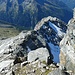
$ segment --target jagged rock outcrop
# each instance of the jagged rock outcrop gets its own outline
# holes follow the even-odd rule
[[[43,18],[42,20],[37,23],[34,29],[35,31],[40,29],[45,23],[49,21],[54,23],[58,25],[59,25],[59,27],[65,28],[63,30],[67,29],[66,28],[66,23],[62,21],[55,17],[48,16],[48,17]]]
[[[56,64],[60,62],[59,56],[60,52],[60,49],[59,44],[63,37],[66,31],[67,27],[65,23],[58,19],[57,18],[47,17],[48,18],[43,18],[45,19],[40,21],[42,22],[39,22],[36,26],[34,30],[26,32],[27,31],[22,31],[20,34],[15,37],[9,38],[5,40],[2,40],[0,43],[0,74],[6,74],[11,72],[15,73],[14,72],[18,71],[18,69],[23,70],[21,69],[25,67],[26,66],[27,66],[25,71],[24,72],[27,74],[32,72],[32,70],[31,70],[32,68],[32,65],[31,66],[29,65],[33,63],[37,62],[36,63],[34,66],[38,64],[37,63],[41,62],[41,63],[45,63],[45,65],[48,65],[52,63],[56,65],[56,69],[57,67],[57,65]],[[55,68],[51,68],[51,67],[44,66],[44,67],[40,69],[40,67],[38,68],[40,72],[41,75],[41,71],[43,73],[47,73],[47,75],[50,71],[51,69],[51,71],[55,70]],[[10,64],[12,63],[14,64],[10,66],[8,63],[6,66],[2,65],[4,64],[3,63],[8,61],[8,59]],[[22,72],[20,71],[16,73],[18,73],[19,74],[21,75]],[[30,68],[29,72],[28,71],[26,73],[26,70],[28,70],[30,67],[31,69]],[[21,68],[21,66],[22,65],[25,65],[24,67]],[[7,67],[10,67],[10,69],[5,68]],[[35,74],[39,71],[35,71],[37,72],[33,74]],[[47,70],[48,72],[48,73],[46,72]],[[37,27],[38,24],[38,29]],[[35,70],[34,67],[33,69]],[[20,62],[21,64],[20,66]],[[3,66],[5,67],[1,67]],[[15,69],[17,68],[17,70]],[[37,66],[36,67],[37,69]],[[13,70],[15,71],[12,71]]]
[[[1,45],[0,43],[0,74],[3,75],[1,74],[6,74],[10,72],[12,72],[12,67],[14,66],[14,62],[13,64],[15,57],[16,57],[18,52],[21,51],[23,51],[24,55],[26,51],[24,51],[22,47],[20,45],[25,39],[26,36],[32,33],[28,32],[28,33],[21,32],[18,36],[10,38],[9,38],[5,40],[0,41]]]
[[[75,19],[73,18],[73,19],[71,19],[68,24],[68,29],[67,29],[67,32],[60,44],[61,47],[61,52],[60,55],[61,55],[61,64],[63,64],[66,67],[69,72],[73,73],[73,75],[75,75]],[[62,60],[62,57],[64,57],[64,59]],[[63,56],[62,55],[63,55]],[[63,61],[64,61],[64,62]]]

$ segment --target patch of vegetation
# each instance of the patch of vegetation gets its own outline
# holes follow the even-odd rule
[[[0,38],[2,38],[7,37],[5,38],[13,37],[19,34],[21,32],[19,31],[15,28],[4,28],[0,27]]]
[[[48,73],[49,73],[53,70],[46,70],[46,72],[42,75],[48,75]]]
[[[46,61],[42,61],[43,64],[47,64]]]
[[[44,69],[47,71],[43,72],[40,70],[43,69],[39,67],[38,69],[38,63],[35,63],[37,64],[33,64],[37,66],[35,67],[32,66],[34,65],[30,65],[28,64],[25,66],[17,68],[17,70],[15,72],[16,75],[27,75],[27,73],[32,73],[32,69],[33,70],[35,70],[35,72],[33,72],[35,75],[39,75],[37,74],[42,75],[46,75],[54,70],[52,70],[53,67],[48,66],[49,69]],[[40,63],[47,64],[45,63],[47,62],[43,61]]]

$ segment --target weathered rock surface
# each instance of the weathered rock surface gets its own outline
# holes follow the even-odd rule
[[[39,71],[39,74],[47,75],[50,71],[54,71],[55,69],[56,68],[51,68],[46,65],[48,65],[52,63],[55,63],[55,65],[60,62],[59,56],[60,50],[59,44],[63,37],[66,31],[67,27],[65,23],[58,19],[57,18],[47,17],[48,18],[44,18],[44,20],[43,20],[39,23],[38,23],[33,31],[27,31],[29,32],[23,31],[18,35],[15,37],[9,38],[5,40],[1,40],[0,43],[0,65],[1,63],[0,68],[0,74],[7,74],[12,72],[14,74],[18,75],[19,72],[19,75],[28,74],[39,75],[37,74]],[[5,63],[8,65],[1,65]],[[10,60],[9,61],[9,62],[6,61]],[[10,64],[14,63],[13,64],[13,65]],[[37,71],[36,72],[36,73],[33,72]],[[37,27],[38,24],[38,29]],[[49,59],[49,63],[48,61]],[[39,62],[40,60],[40,64]],[[22,71],[23,69],[23,73]],[[43,64],[44,63],[46,64]]]
[[[26,52],[22,46],[19,45],[22,44],[25,39],[25,37],[31,34],[30,30],[28,33],[24,33],[24,32],[25,31],[21,32],[18,36],[10,38],[9,38],[5,40],[0,41],[1,42],[0,47],[0,74],[5,74],[6,72],[6,74],[10,72],[11,70],[12,72],[12,68],[14,65],[14,63],[13,63],[18,53],[19,52],[23,50],[23,51],[25,55],[25,51]],[[21,57],[20,54],[19,56]],[[21,53],[21,55],[22,55],[22,54]]]
[[[47,57],[48,59],[49,55],[48,49],[44,48],[39,48],[34,51],[30,51],[28,54],[28,61],[31,62],[36,60],[37,59],[41,61],[46,61],[47,63]]]
[[[72,75],[75,75],[75,19],[71,19],[68,24],[68,28],[67,33],[64,37],[60,44],[61,48],[61,52],[62,51],[60,55],[62,56],[62,52],[65,59],[64,59],[63,61],[61,56],[61,63],[61,64],[65,65],[65,66],[69,72],[70,71],[72,73],[74,74]],[[66,62],[62,63],[64,61]]]

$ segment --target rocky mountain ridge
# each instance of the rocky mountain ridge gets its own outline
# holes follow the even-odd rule
[[[34,30],[26,32],[27,31],[22,31],[20,34],[15,37],[12,37],[5,40],[0,40],[0,74],[3,75],[14,75],[12,74],[19,75],[39,75],[37,74],[46,75],[75,75],[75,41],[75,17],[72,18],[68,23],[68,25],[67,25],[62,21],[55,17],[53,17],[49,16],[44,18],[39,22],[38,23],[34,29]]]
[[[54,72],[56,75],[56,73],[60,75],[66,75],[64,70],[63,72],[62,70],[63,68],[59,69],[57,63],[61,62],[60,61],[59,57],[60,51],[60,49],[59,44],[65,33],[67,28],[66,24],[60,20],[56,18],[48,17],[46,19],[45,17],[43,21],[42,19],[40,23],[39,24],[37,29],[37,24],[34,30],[32,31],[27,31],[29,32],[22,31],[19,35],[15,37],[9,38],[5,40],[0,41],[0,74],[3,75],[10,75],[14,74],[19,75],[17,74],[22,75],[32,75],[30,74],[34,75],[38,75],[38,73],[44,75],[54,75]],[[3,64],[6,63],[6,65]],[[64,27],[64,32],[63,30]]]

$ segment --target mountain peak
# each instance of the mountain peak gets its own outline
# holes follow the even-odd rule
[[[49,21],[54,22],[60,23],[66,26],[66,23],[65,23],[57,18],[55,17],[48,16],[48,17],[43,18],[42,20],[37,23],[34,29],[35,30],[39,30],[43,24]]]

